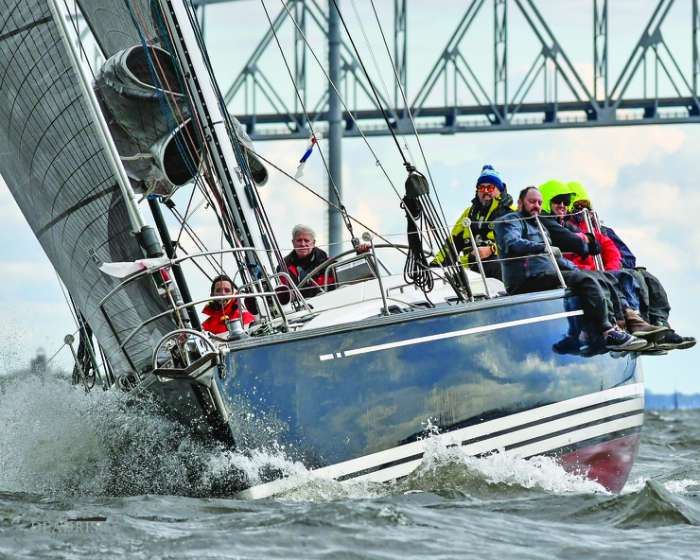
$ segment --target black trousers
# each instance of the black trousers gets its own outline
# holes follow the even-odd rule
[[[614,312],[608,289],[602,285],[594,275],[587,271],[578,270],[562,271],[562,275],[568,287],[579,299],[584,313],[584,317],[597,332],[602,332],[612,327],[611,320],[614,320]],[[512,291],[513,294],[534,292],[557,288],[561,287],[558,277],[553,273],[544,273],[526,279],[517,289]]]
[[[600,283],[605,293],[605,296],[612,308],[614,316],[616,320],[624,320],[624,309],[629,306],[620,285],[618,278],[609,272],[603,271],[586,271],[595,277]]]
[[[635,269],[643,278],[648,294],[648,298],[640,300],[642,314],[649,323],[663,325],[668,325],[668,321],[671,308],[669,303],[667,294],[661,282],[644,268]]]
[[[482,263],[485,276],[489,278],[495,278],[501,281],[502,275],[500,260],[495,254],[485,259],[482,259]],[[480,273],[477,262],[470,263],[469,268],[476,273]]]

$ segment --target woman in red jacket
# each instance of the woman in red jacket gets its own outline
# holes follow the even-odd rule
[[[254,316],[243,308],[241,317],[241,309],[237,302],[237,298],[233,297],[227,299],[210,301],[203,310],[203,313],[209,317],[202,324],[203,329],[213,334],[222,334],[228,331],[226,321],[241,318],[244,327],[254,321]],[[230,277],[226,275],[219,275],[213,279],[210,294],[212,296],[233,296],[235,293],[234,284]]]
[[[627,330],[635,336],[646,338],[652,336],[659,336],[668,329],[647,323],[639,314],[639,301],[633,276],[622,270],[622,256],[614,241],[597,229],[593,233],[601,248],[601,254],[604,270],[600,273],[612,280],[610,286],[616,290],[619,297],[619,306],[614,304],[618,320],[626,325]],[[566,185],[570,193],[553,197],[550,202],[552,212],[567,226],[584,234],[588,234],[589,230],[583,215],[583,209],[591,210],[590,198],[583,186],[578,183],[570,182]],[[565,252],[564,256],[581,269],[595,271],[596,267],[592,256],[583,257]],[[574,215],[567,216],[569,203]]]
[[[590,209],[589,200],[581,199],[574,201],[573,208],[575,214],[566,217],[571,196],[568,194],[556,196],[549,201],[552,213],[564,221],[564,225],[568,224],[575,227],[577,231],[585,234],[590,233],[582,212],[584,208]],[[620,270],[622,266],[622,260],[620,252],[613,240],[598,230],[593,233],[600,246],[604,270],[609,271]],[[579,269],[592,270],[596,269],[594,258],[590,255],[583,257],[573,253],[565,253],[564,257],[572,261]]]

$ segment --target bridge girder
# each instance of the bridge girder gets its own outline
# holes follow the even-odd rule
[[[700,101],[697,94],[697,84],[700,73],[700,12],[697,0],[658,0],[624,65],[614,79],[608,74],[608,0],[591,0],[593,68],[592,76],[583,76],[558,39],[555,31],[533,0],[471,0],[444,47],[409,102],[416,129],[423,134],[447,134],[507,130],[522,130],[697,122],[700,118]],[[265,70],[260,63],[267,48],[275,48],[272,29],[267,29],[242,70],[226,91],[225,100],[230,111],[238,116],[254,139],[261,140],[309,137],[306,117],[299,109],[293,87],[287,81],[288,97],[269,77],[275,70]],[[372,135],[389,135],[388,127],[381,122],[381,111],[351,49],[345,43],[342,53],[340,83],[336,84],[344,99],[345,136]],[[295,27],[293,43],[288,50],[302,94],[308,95],[307,82],[320,80],[320,70],[307,59],[306,35],[310,23],[326,37],[328,23],[326,13],[316,0],[288,0],[272,23],[277,34],[285,24]],[[408,0],[393,0],[393,91],[380,96],[381,103],[390,115],[393,129],[400,134],[412,134],[413,130],[400,94],[410,88],[407,71],[411,51],[408,42]],[[692,40],[692,67],[683,71],[662,33],[662,27],[673,4],[689,1],[692,5],[689,36]],[[517,82],[509,75],[509,54],[514,12],[518,14],[540,46],[527,71]],[[466,35],[488,3],[493,7],[493,60],[490,68],[477,67],[464,45]],[[317,130],[323,131],[327,115],[327,88],[307,107]],[[645,82],[642,95],[630,95],[630,85],[641,78]],[[661,80],[670,85],[672,95],[662,95],[659,88]],[[542,84],[542,95],[536,95],[534,85]],[[205,8],[206,0],[192,0]],[[465,95],[474,101],[470,104],[463,101]]]

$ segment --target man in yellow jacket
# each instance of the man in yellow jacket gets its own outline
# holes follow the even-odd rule
[[[474,271],[479,271],[470,239],[473,236],[486,276],[501,279],[501,271],[492,223],[496,219],[505,214],[516,210],[511,195],[507,193],[506,185],[501,176],[491,165],[484,165],[476,184],[476,193],[470,205],[459,218],[451,232],[451,237],[459,256],[460,263]],[[452,265],[447,245],[450,241],[448,239],[432,261],[431,266],[447,266]]]

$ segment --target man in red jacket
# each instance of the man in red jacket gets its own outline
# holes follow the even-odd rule
[[[237,302],[237,298],[231,297],[228,299],[218,299],[209,302],[203,310],[203,313],[209,317],[202,324],[203,329],[213,334],[222,334],[228,332],[226,321],[233,320],[241,318],[243,326],[245,327],[254,321],[254,316],[243,308],[241,316],[241,309]],[[223,296],[233,296],[235,293],[234,283],[229,276],[223,274],[214,278],[211,285],[210,295],[216,297]]]
[[[278,271],[283,271],[288,273],[293,282],[297,285],[307,278],[309,273],[318,267],[329,259],[325,251],[315,246],[316,238],[314,230],[306,225],[298,224],[293,228],[292,235],[293,250],[284,259],[284,267],[278,267]],[[335,290],[335,278],[331,275],[327,275],[325,269],[317,272],[300,291],[307,298],[316,296],[326,290]],[[288,280],[286,276],[281,276],[282,284],[287,284]]]

